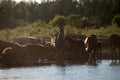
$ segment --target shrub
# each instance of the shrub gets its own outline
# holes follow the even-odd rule
[[[112,24],[118,24],[116,25],[120,27],[120,15],[118,14],[114,16],[112,22]]]
[[[67,19],[63,16],[58,15],[56,16],[51,20],[49,24],[53,26],[63,27],[63,26],[67,24]]]
[[[81,22],[82,20],[82,28],[88,27],[90,24],[89,19],[86,17],[82,17]]]
[[[46,22],[44,21],[38,20],[32,23],[33,28],[34,27],[47,27],[48,26]]]
[[[16,20],[15,22],[16,26],[25,26],[29,24],[30,23],[24,20],[20,19],[21,20]]]
[[[80,28],[82,24],[81,21],[81,16],[79,15],[70,15],[67,17],[68,21],[68,25],[73,26],[79,28]]]

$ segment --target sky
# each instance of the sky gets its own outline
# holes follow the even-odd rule
[[[35,1],[39,3],[42,1],[40,0],[13,0],[17,2],[24,1]]]

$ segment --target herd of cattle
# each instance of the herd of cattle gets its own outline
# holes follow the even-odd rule
[[[19,65],[24,64],[28,62],[37,62],[41,60],[52,60],[56,61],[69,60],[87,60],[94,63],[96,62],[97,58],[96,56],[98,49],[101,50],[101,42],[97,39],[96,35],[92,35],[94,34],[86,36],[86,38],[82,38],[76,39],[74,36],[68,35],[64,37],[63,42],[64,45],[59,45],[57,46],[56,40],[52,39],[42,40],[44,39],[27,38],[16,38],[12,41],[14,42],[8,42],[0,40],[0,64],[7,65]],[[111,47],[113,56],[115,55],[115,49],[118,48],[120,55],[120,36],[116,34],[112,34],[109,39],[110,43],[111,43]],[[119,58],[120,60],[120,56],[119,54]],[[60,44],[62,44],[61,42]]]

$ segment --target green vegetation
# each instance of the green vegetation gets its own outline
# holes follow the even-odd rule
[[[66,17],[69,16],[70,24],[73,26],[78,27],[76,28],[83,27],[84,29],[84,26],[93,27],[95,25],[97,25],[98,28],[102,26],[110,25],[112,21],[114,16],[118,14],[120,15],[120,4],[119,6],[120,0],[42,0],[42,2],[40,3],[34,2],[36,1],[29,0],[29,2],[26,2],[23,0],[21,2],[17,3],[13,0],[0,0],[0,29],[9,28],[14,28],[20,26],[25,26],[32,23],[37,21],[39,20],[44,21],[48,23],[57,15],[64,16]],[[81,18],[80,20],[78,19],[74,21],[73,20],[74,17],[82,18],[83,25],[82,23],[81,25]],[[89,24],[93,26],[88,26]],[[79,15],[80,16],[77,16],[75,15]],[[73,15],[74,15],[74,16],[70,16]],[[72,18],[72,23],[71,21]],[[77,25],[76,23],[77,20]]]
[[[106,27],[102,27],[99,29],[92,29],[94,28],[88,29],[80,29],[72,27],[68,26],[70,27],[67,26],[66,28],[66,32],[68,32],[72,34],[79,35],[84,35],[93,34],[97,35],[98,38],[107,38],[112,34],[120,34],[120,28],[116,26],[118,25],[114,24],[112,25],[110,25]]]
[[[117,24],[118,27],[120,27],[120,15],[118,14],[114,16],[112,22],[112,24]]]
[[[64,27],[67,23],[67,19],[63,16],[62,16],[56,15],[58,16],[54,16],[56,17],[52,19],[49,24],[53,26],[62,27]]]
[[[47,25],[46,23],[42,22],[40,23],[42,24],[38,24],[41,22],[37,21],[39,22],[36,22],[30,25],[30,24],[26,26],[13,28],[14,29],[8,29],[10,28],[6,29],[0,30],[0,39],[8,41],[12,41],[14,39],[12,38],[19,37],[32,37],[41,38],[45,38],[54,36],[54,34],[59,30],[56,28],[54,28]]]
[[[59,29],[58,27],[65,26],[65,34],[70,33],[76,35],[80,35],[95,34],[100,38],[108,38],[111,34],[115,33],[120,34],[120,5],[119,7],[120,0],[46,0],[41,0],[44,1],[40,3],[29,1],[30,2],[25,2],[24,0],[18,3],[17,3],[13,0],[0,0],[0,39],[8,41],[12,41],[13,38],[18,37],[34,37],[38,38],[45,37],[52,37],[56,34],[55,33],[59,31]],[[57,26],[57,27],[53,27],[53,26]]]
[[[120,28],[119,28],[114,24],[106,27],[102,27],[99,29],[95,29],[83,30],[83,32],[81,33],[86,34],[92,34],[90,33],[95,34],[100,38],[106,38],[110,37],[111,34],[120,34]]]
[[[50,26],[44,22],[39,21],[34,23],[33,22],[30,26],[30,24],[26,26],[21,27],[17,27],[12,29],[7,28],[7,29],[0,30],[0,39],[3,40],[7,41],[11,41],[14,39],[12,38],[19,37],[29,37],[44,38],[50,38],[54,37],[55,33],[59,31],[59,28],[58,27],[54,27]],[[70,33],[76,35],[82,35],[93,34],[97,35],[98,38],[108,38],[111,34],[116,33],[116,34],[120,34],[120,27],[119,29],[116,25],[112,25],[105,28],[106,27],[102,27],[99,29],[91,29],[93,28],[89,29],[78,29],[78,28],[67,25],[65,27],[65,34]]]
[[[81,16],[79,15],[71,15],[67,16],[68,23],[67,21],[68,25],[75,27],[80,28],[81,28],[82,25],[81,20]]]

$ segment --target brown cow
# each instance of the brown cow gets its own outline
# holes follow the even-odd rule
[[[9,42],[1,40],[0,41],[0,54],[1,54],[3,50],[7,47],[11,47],[20,46],[20,45],[12,43],[13,42]]]
[[[66,36],[65,39],[65,41],[69,43],[69,46],[68,46],[70,50],[72,52],[71,55],[73,56],[70,56],[75,58],[73,59],[77,59],[85,57],[83,55],[84,52],[85,54],[85,50],[84,41],[80,39],[78,40],[75,39],[70,36]]]
[[[14,66],[20,65],[26,62],[28,55],[26,49],[25,51],[25,47],[17,46],[13,46],[15,47],[8,47],[3,50],[1,54],[1,62],[7,66],[9,66],[16,65]]]
[[[41,44],[42,43],[42,39],[39,39],[32,37],[23,38],[25,37],[21,38],[15,38],[13,39],[13,43],[18,43],[22,45],[27,45],[32,44],[30,45],[35,44]]]
[[[89,55],[89,61],[93,63],[93,64],[96,63],[96,55],[97,43],[97,39],[96,35],[88,35],[85,40],[85,42],[86,50]]]
[[[97,41],[97,47],[96,51],[97,55],[96,53],[97,59],[102,60],[102,45],[101,41]]]
[[[50,46],[38,45],[27,45],[26,48],[28,53],[34,60],[45,59],[52,59],[54,55],[52,54],[53,50],[54,49]]]
[[[120,62],[120,36],[117,34],[112,34],[109,39],[110,41],[111,48],[112,54],[112,62],[114,58],[115,58],[117,62],[117,55],[116,50],[118,47],[119,55],[118,57]]]
[[[19,65],[27,63],[28,61],[31,62],[38,62],[39,59],[52,59],[53,56],[55,56],[51,54],[53,49],[51,47],[47,47],[42,45],[27,45],[23,47],[21,46],[9,47],[4,49],[1,55],[2,56],[2,60],[3,64],[10,65]]]

